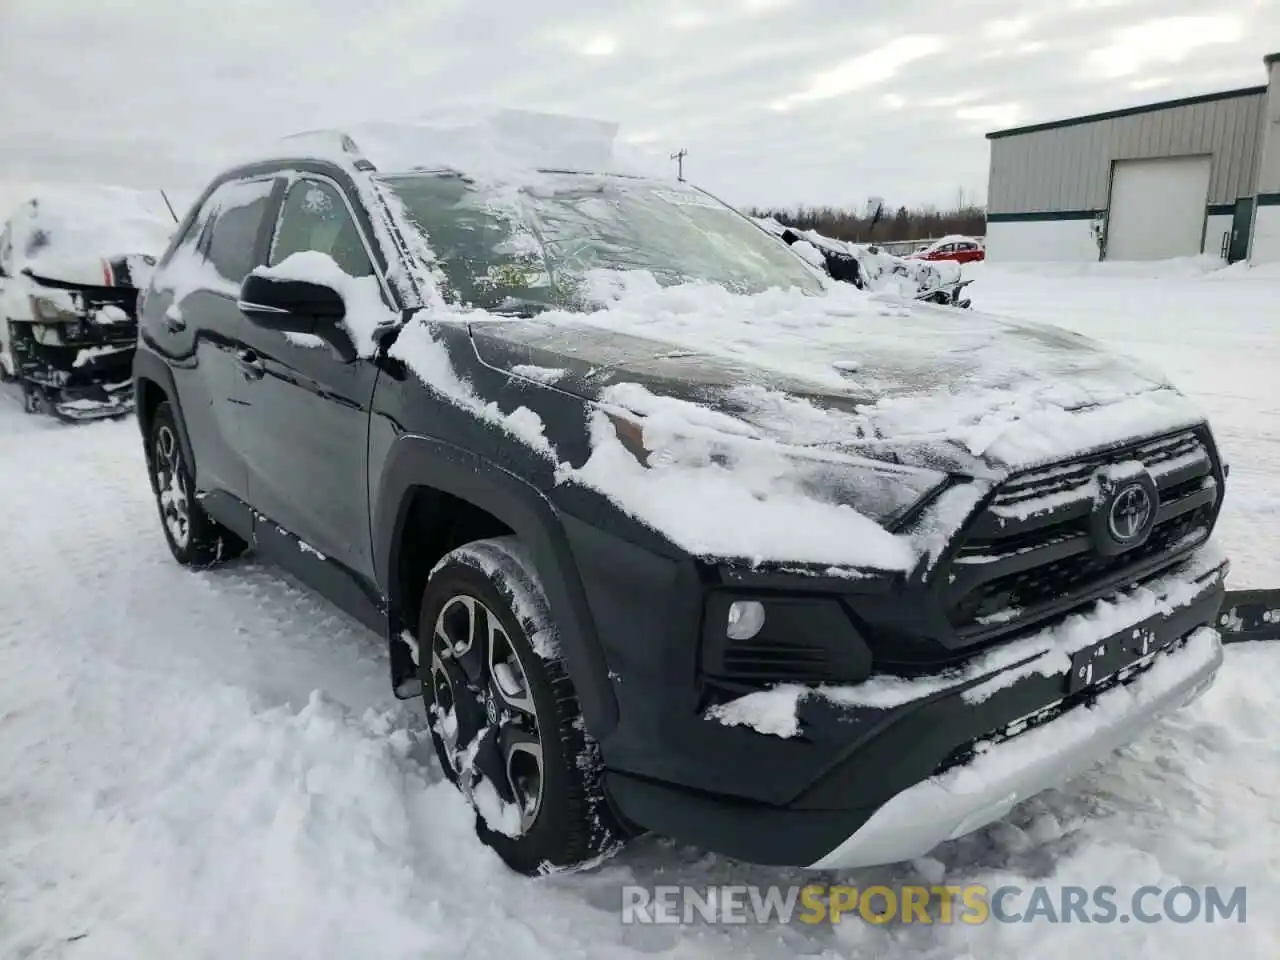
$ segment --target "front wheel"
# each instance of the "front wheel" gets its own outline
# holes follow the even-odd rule
[[[476,809],[476,832],[513,870],[527,875],[586,866],[620,849],[619,830],[602,795],[598,749],[585,733],[575,692],[556,647],[556,633],[545,596],[531,564],[515,537],[474,542],[451,552],[435,567],[424,592],[419,623],[419,669],[433,742],[445,773]]]
[[[185,461],[171,405],[166,401],[158,405],[151,417],[147,455],[150,475],[166,541],[175,560],[184,566],[207,567],[238,556],[248,547],[243,540],[209,516],[196,498],[190,469]]]

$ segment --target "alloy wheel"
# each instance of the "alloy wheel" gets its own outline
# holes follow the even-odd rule
[[[480,599],[460,593],[443,604],[434,624],[430,656],[431,696],[428,715],[456,782],[471,801],[482,780],[489,783],[504,803],[516,806],[520,815],[519,835],[527,834],[536,820],[542,803],[544,775],[542,747],[530,684],[516,649],[498,617]]]
[[[156,431],[153,456],[156,485],[163,521],[175,545],[180,549],[185,549],[188,545],[191,533],[190,510],[183,481],[181,451],[174,432],[168,424],[161,424]]]

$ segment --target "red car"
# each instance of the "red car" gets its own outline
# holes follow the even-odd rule
[[[985,260],[985,249],[980,242],[970,237],[948,236],[936,241],[924,249],[909,255],[910,259],[921,259],[935,261],[953,261],[961,263],[977,262]]]

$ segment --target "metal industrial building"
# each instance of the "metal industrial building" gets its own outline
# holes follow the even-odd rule
[[[1280,261],[1280,53],[1263,58],[1269,84],[989,133],[991,148],[987,225],[987,257],[992,260],[1149,260],[1202,253],[1258,263]]]

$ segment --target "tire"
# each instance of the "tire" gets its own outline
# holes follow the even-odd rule
[[[242,539],[209,516],[196,498],[190,470],[185,461],[171,405],[166,401],[160,403],[153,412],[148,428],[146,458],[164,535],[174,559],[180,564],[194,568],[206,568],[240,555],[248,546]]]
[[[585,732],[576,695],[556,647],[556,632],[545,596],[532,565],[516,537],[473,542],[446,555],[432,571],[422,597],[417,658],[433,743],[445,774],[476,808],[476,834],[516,872],[531,875],[586,868],[620,850],[622,834],[603,796],[598,747]]]

